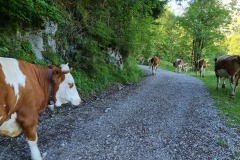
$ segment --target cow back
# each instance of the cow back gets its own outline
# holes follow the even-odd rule
[[[173,67],[177,68],[179,65],[183,65],[183,63],[184,63],[182,59],[176,59],[173,63]]]
[[[227,72],[227,74],[231,76],[231,75],[240,74],[240,56],[236,55],[228,56],[230,55],[225,55],[221,56],[219,58],[215,59],[215,71],[217,75],[217,71],[223,69]]]
[[[194,67],[195,71],[199,71],[201,68],[204,69],[207,67],[207,62],[203,59],[199,59],[201,60],[196,60],[194,63]]]

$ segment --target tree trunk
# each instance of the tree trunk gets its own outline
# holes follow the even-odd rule
[[[201,59],[202,53],[202,51],[204,47],[204,38],[202,37],[198,38],[197,38],[193,40],[192,49],[193,61],[195,61]]]

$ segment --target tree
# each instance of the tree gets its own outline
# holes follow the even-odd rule
[[[231,24],[229,28],[230,28],[230,32],[229,30],[228,35],[225,41],[225,45],[227,48],[228,54],[232,54],[231,55],[235,54],[240,55],[240,45],[239,47],[240,41],[240,16],[238,15]]]
[[[155,39],[154,43],[159,53],[159,56],[163,59],[167,61],[171,62],[178,58],[185,59],[183,60],[187,62],[191,61],[189,56],[191,51],[189,48],[191,47],[190,38],[186,31],[183,27],[179,25],[178,19],[168,8],[160,18],[155,21],[155,25],[153,25],[153,29],[150,31],[155,35]]]
[[[181,24],[187,31],[191,36],[192,38],[192,50],[193,60],[196,60],[201,58],[202,57],[203,49],[208,46],[214,45],[215,42],[218,42],[224,38],[223,34],[221,33],[219,28],[229,23],[231,19],[229,15],[230,11],[224,8],[219,1],[215,0],[193,0],[191,3],[189,9],[188,7],[184,16],[180,18],[180,22]]]
[[[44,20],[48,18],[59,23],[63,23],[65,22],[65,18],[62,12],[55,7],[50,5],[44,0],[36,0],[38,1],[30,0],[19,1],[17,0],[7,0],[9,1],[0,0],[0,26],[4,26],[9,23],[21,23],[25,25],[40,26],[41,26]]]

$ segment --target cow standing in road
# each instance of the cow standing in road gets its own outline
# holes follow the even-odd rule
[[[196,77],[199,70],[200,76],[200,77],[204,77],[205,75],[205,71],[207,66],[207,62],[203,59],[198,60],[194,61],[194,70],[196,73]]]
[[[174,71],[175,73],[177,69],[178,73],[181,73],[182,68],[184,63],[182,59],[176,59],[173,63]]]
[[[48,106],[49,102],[53,102],[55,106],[60,106],[65,103],[71,102],[72,104],[76,106],[80,104],[81,100],[76,88],[73,77],[70,73],[70,70],[67,64],[60,65],[60,68],[55,66],[47,67],[42,67],[19,60],[11,58],[4,58],[0,57],[0,128],[0,134],[15,137],[19,135],[22,130],[27,139],[28,144],[30,148],[31,154],[31,158],[34,160],[42,160],[41,154],[37,145],[38,138],[37,133],[37,125],[39,113]]]
[[[157,68],[160,64],[160,59],[156,56],[152,57],[154,58],[149,59],[149,62],[148,60],[150,67],[151,69],[152,67],[152,75],[156,75],[156,72]]]
[[[139,60],[139,64],[142,65],[144,64],[145,58],[143,57],[142,56]]]
[[[217,58],[215,58],[215,72],[217,79],[217,91],[219,88],[220,79],[223,78],[223,81],[222,88],[225,88],[225,80],[228,79],[230,80],[230,85],[232,89],[231,96],[231,97],[235,97],[236,89],[238,85],[238,83],[240,76],[240,56],[236,55],[228,56],[229,55],[224,55]]]

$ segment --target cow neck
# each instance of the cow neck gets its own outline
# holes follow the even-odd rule
[[[52,85],[53,87],[52,76],[52,69],[49,69],[48,72],[49,86],[49,96],[48,105],[53,105],[54,104],[53,97],[53,89]]]

